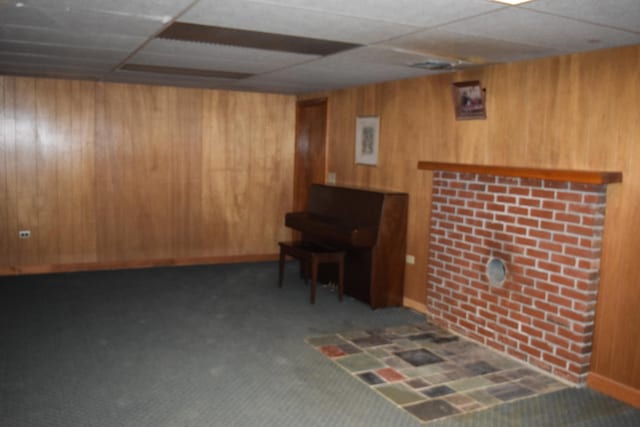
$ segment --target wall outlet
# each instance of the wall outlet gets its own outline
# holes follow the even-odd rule
[[[327,177],[327,183],[330,184],[335,184],[336,182],[336,173],[334,172],[328,172]]]
[[[18,234],[20,239],[26,239],[30,238],[31,234],[31,231],[29,230],[20,230]]]
[[[415,256],[408,254],[406,256],[406,263],[411,265],[415,264]]]

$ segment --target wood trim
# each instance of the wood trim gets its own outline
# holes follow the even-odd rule
[[[41,274],[84,271],[149,268],[156,267],[197,265],[251,262],[274,261],[278,260],[278,254],[252,254],[248,255],[222,256],[205,257],[175,258],[113,262],[80,263],[64,264],[37,265],[0,267],[0,276],[4,276],[30,274]]]
[[[573,182],[591,184],[609,184],[622,182],[622,172],[602,171],[566,170],[535,168],[495,166],[472,164],[446,163],[426,161],[418,161],[418,169],[448,171],[505,176],[552,180]]]
[[[323,97],[308,99],[297,100],[297,106],[302,107],[304,107],[316,105],[320,105],[324,103],[328,103],[328,98],[325,96]]]
[[[591,388],[629,404],[637,408],[640,408],[640,390],[616,381],[594,372],[589,372],[587,379],[587,385]]]
[[[426,304],[406,297],[405,297],[403,299],[403,306],[423,314],[427,314],[427,309]]]

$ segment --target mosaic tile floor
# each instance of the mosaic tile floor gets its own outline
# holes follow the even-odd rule
[[[398,406],[424,422],[484,409],[507,402],[540,395],[568,387],[566,384],[530,368],[525,365],[485,347],[452,334],[441,328],[426,323],[419,325],[410,325],[374,330],[350,331],[333,335],[309,338],[307,342],[352,375]]]

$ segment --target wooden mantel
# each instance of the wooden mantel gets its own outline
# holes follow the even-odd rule
[[[567,170],[497,166],[492,166],[471,164],[448,163],[425,161],[418,161],[418,169],[460,172],[468,173],[529,178],[573,182],[591,184],[609,184],[622,182],[622,172],[598,171]]]

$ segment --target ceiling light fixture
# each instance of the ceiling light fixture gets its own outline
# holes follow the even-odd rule
[[[491,1],[496,2],[511,5],[517,5],[533,1],[534,0],[493,0]]]

